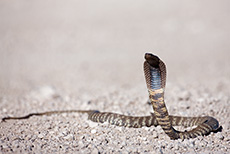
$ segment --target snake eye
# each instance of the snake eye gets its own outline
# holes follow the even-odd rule
[[[149,65],[155,68],[159,68],[159,61],[160,59],[156,56],[150,53],[146,53],[145,56],[145,58],[148,64],[151,64]]]

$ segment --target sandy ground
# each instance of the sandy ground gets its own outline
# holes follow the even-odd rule
[[[230,60],[230,33],[229,8],[230,4],[229,0],[217,1],[212,0],[204,1],[149,1],[109,1],[105,0],[89,1],[73,1],[50,0],[28,1],[24,0],[16,1],[0,0],[0,118],[15,115],[19,116],[34,112],[69,109],[94,109],[138,116],[149,115],[153,108],[146,103],[148,98],[142,65],[144,61],[144,52],[151,52],[159,56],[167,65],[168,73],[165,97],[167,106],[170,114],[185,116],[200,116],[207,115],[215,117],[223,128],[222,132],[212,133],[207,136],[183,141],[179,140],[175,141],[169,140],[160,127],[141,128],[137,129],[118,127],[107,124],[97,124],[87,120],[87,115],[75,114],[67,114],[37,117],[32,117],[26,120],[13,120],[0,123],[0,153],[137,153],[230,153]]]

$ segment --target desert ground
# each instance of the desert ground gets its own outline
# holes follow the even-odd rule
[[[22,116],[27,114],[47,111],[76,109],[104,111],[136,116],[150,115],[153,111],[152,106],[147,103],[148,95],[143,71],[144,53],[149,52],[157,55],[167,64],[167,81],[165,95],[165,101],[170,115],[189,116],[212,116],[218,120],[222,130],[218,132],[188,140],[170,140],[160,126],[155,127],[131,128],[119,127],[105,123],[95,123],[88,120],[86,114],[72,113],[47,116],[36,116],[23,120],[11,120],[0,123],[0,153],[138,153],[230,153],[230,47],[229,43],[230,37],[230,4],[229,0],[181,1],[177,0],[173,1],[168,0],[164,1],[149,0],[145,1],[109,1],[105,0],[89,1],[72,0],[68,1],[54,0],[25,1],[27,0],[15,1],[0,0],[0,118],[8,116]]]

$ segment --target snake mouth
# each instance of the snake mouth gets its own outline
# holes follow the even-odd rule
[[[145,53],[145,58],[148,64],[153,67],[155,68],[159,68],[160,59],[156,56],[150,53]]]

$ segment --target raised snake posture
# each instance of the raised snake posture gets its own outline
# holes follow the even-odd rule
[[[6,117],[1,120],[3,121],[13,119],[26,119],[32,116],[38,116],[56,114],[76,112],[83,113],[88,113],[88,119],[94,122],[100,122],[102,123],[107,122],[113,125],[128,127],[139,128],[145,126],[149,127],[153,125],[155,126],[160,125],[164,131],[172,140],[179,139],[185,139],[194,138],[201,135],[208,135],[210,132],[217,131],[219,127],[218,121],[214,118],[209,116],[201,117],[189,117],[173,116],[169,115],[166,106],[164,102],[164,95],[166,80],[166,67],[164,63],[156,56],[147,52],[145,55],[144,70],[147,87],[149,94],[149,98],[151,103],[153,107],[154,112],[149,116],[136,117],[107,112],[100,112],[96,110],[74,110],[54,111],[38,113],[32,113],[25,116],[19,117]],[[189,131],[180,132],[174,129],[173,126],[182,126],[186,127],[197,126],[197,127]]]

